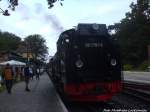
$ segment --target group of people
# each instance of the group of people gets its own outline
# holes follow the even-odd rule
[[[13,86],[14,73],[12,67],[8,64],[7,63],[2,72],[2,78],[4,79],[6,87],[8,93],[11,94],[12,84]],[[30,91],[29,86],[29,82],[31,78],[33,79],[34,74],[32,68],[28,65],[26,66],[22,69],[22,74],[24,78],[25,84],[25,91],[29,91],[28,92]],[[38,69],[37,71],[36,69],[36,79],[40,80],[39,79],[39,74],[40,74]]]

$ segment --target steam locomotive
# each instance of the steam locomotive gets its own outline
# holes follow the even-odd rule
[[[109,34],[105,24],[79,24],[76,28],[64,31],[60,36],[57,42],[57,51],[56,53],[51,60],[50,59],[49,66],[50,76],[55,86],[58,91],[65,94],[69,100],[85,102],[85,101],[89,102],[102,101],[106,101],[110,100],[113,96],[120,92],[122,88],[121,73],[121,65],[119,48],[117,43],[113,40]]]

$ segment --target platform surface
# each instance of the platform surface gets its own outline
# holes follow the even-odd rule
[[[66,112],[65,108],[58,95],[53,86],[53,85],[50,80],[47,74],[45,72],[40,78],[40,80],[38,80],[34,79],[30,81],[30,86],[29,86],[31,90],[30,92],[26,92],[25,89],[25,82],[21,82],[14,85],[12,90],[12,94],[8,94],[7,91],[0,93],[0,112]]]

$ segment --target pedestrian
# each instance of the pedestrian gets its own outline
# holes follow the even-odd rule
[[[2,72],[2,68],[0,66],[0,88],[3,82]]]
[[[32,67],[29,67],[29,71],[31,79],[33,80],[33,76],[34,76]]]
[[[29,86],[30,76],[29,66],[27,65],[24,69],[24,75],[26,87],[25,85],[25,91],[28,91],[29,93],[30,90],[28,86]]]
[[[36,79],[39,80],[40,78],[39,79],[40,71],[38,67],[36,70]]]
[[[13,86],[13,76],[14,74],[12,68],[9,64],[6,64],[5,68],[4,69],[4,73],[3,71],[4,75],[3,73],[6,87],[8,93],[11,94],[12,84]]]
[[[20,76],[21,81],[25,80],[24,79],[24,67],[21,67]]]
[[[18,82],[19,80],[20,72],[19,67],[15,67],[15,74],[16,72],[15,81]]]

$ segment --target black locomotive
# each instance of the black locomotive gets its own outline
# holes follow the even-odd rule
[[[56,87],[58,91],[59,91],[65,94],[70,100],[77,101],[106,101],[110,99],[116,94],[121,91],[122,87],[121,78],[121,68],[120,55],[119,48],[115,41],[111,38],[109,34],[105,24],[79,24],[76,28],[65,31],[61,34],[57,42],[57,51],[55,55],[50,61],[50,76]]]

